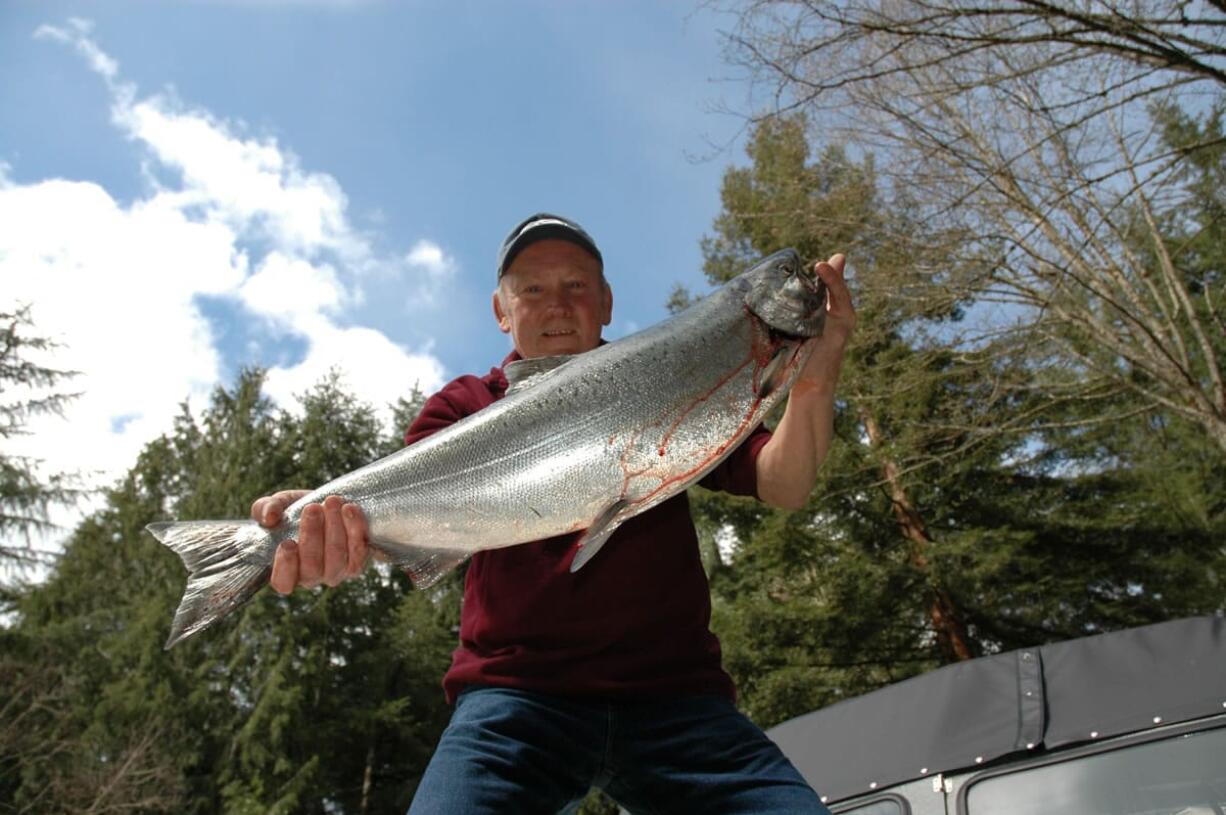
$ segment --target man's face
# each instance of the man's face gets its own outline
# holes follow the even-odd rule
[[[602,327],[611,323],[612,293],[602,276],[599,262],[582,248],[567,241],[548,239],[531,244],[519,253],[503,276],[493,298],[494,312],[501,330],[511,335],[516,348],[524,358],[580,353],[598,347]]]

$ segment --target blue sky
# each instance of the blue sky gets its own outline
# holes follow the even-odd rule
[[[224,2],[17,2],[0,8],[0,298],[31,303],[40,329],[64,342],[57,363],[81,370],[84,395],[65,422],[38,425],[23,449],[59,467],[83,468],[111,478],[131,464],[142,443],[167,429],[180,401],[199,402],[245,364],[269,366],[269,394],[286,405],[331,366],[341,367],[354,392],[375,403],[495,364],[510,347],[490,316],[494,255],[506,230],[533,211],[552,210],[580,220],[600,243],[616,298],[611,340],[660,320],[674,283],[703,291],[699,242],[719,209],[719,178],[730,163],[743,163],[743,120],[719,109],[747,110],[747,90],[723,60],[720,33],[732,20],[691,3],[651,2]]]

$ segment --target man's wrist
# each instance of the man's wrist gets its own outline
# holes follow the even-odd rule
[[[802,376],[797,379],[792,388],[791,393],[792,398],[810,399],[814,400],[832,397],[836,388],[837,380],[833,381],[825,378],[815,378]]]

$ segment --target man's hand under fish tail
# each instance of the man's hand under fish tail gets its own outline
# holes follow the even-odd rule
[[[855,326],[856,314],[844,276],[845,256],[837,253],[827,261],[817,263],[813,270],[827,288],[827,311],[822,335],[789,395],[785,411],[771,439],[763,449],[757,461],[758,496],[769,505],[798,510],[804,506],[815,484],[818,469],[825,458],[833,436],[834,395],[846,347]]]
[[[334,586],[360,573],[366,564],[369,552],[367,523],[360,509],[336,496],[330,496],[321,504],[310,504],[304,508],[300,519],[298,540],[285,540],[276,550],[269,584],[280,594],[289,594],[298,586],[310,588],[322,584]],[[288,507],[307,494],[309,490],[286,490],[256,500],[251,507],[251,517],[267,529],[280,524]]]

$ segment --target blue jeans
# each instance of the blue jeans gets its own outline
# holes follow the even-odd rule
[[[592,786],[599,787],[631,813],[830,813],[777,747],[727,699],[715,696],[683,697],[651,702],[614,703],[582,701],[511,689],[479,688],[462,693],[408,811],[414,815],[494,813],[557,813],[576,806]]]

